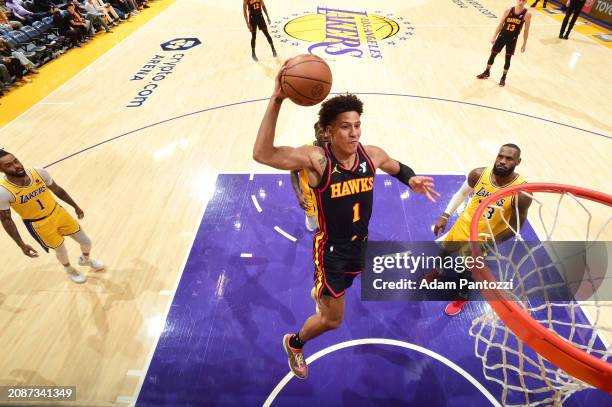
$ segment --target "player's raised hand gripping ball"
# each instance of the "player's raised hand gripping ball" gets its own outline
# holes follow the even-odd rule
[[[283,93],[295,103],[302,106],[311,106],[319,103],[325,99],[331,90],[332,82],[332,74],[330,69],[326,62],[321,58],[317,56],[309,54],[302,54],[287,60],[281,73],[280,83]]]

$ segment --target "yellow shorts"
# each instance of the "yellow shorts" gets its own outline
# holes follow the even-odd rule
[[[451,228],[444,238],[442,242],[442,247],[446,250],[453,252],[455,251],[459,251],[461,255],[465,255],[469,254],[470,249],[469,242],[469,232],[464,229],[461,224],[459,219]]]
[[[80,226],[76,220],[61,206],[57,205],[52,213],[47,217],[41,220],[35,221],[24,221],[28,230],[37,241],[45,248],[49,248],[54,249],[60,246],[64,240],[64,236],[72,235],[80,231]]]
[[[441,244],[444,249],[453,252],[458,250],[460,255],[465,256],[471,255],[472,249],[471,251],[469,228],[470,225],[465,226],[465,223],[458,220],[449,231],[444,238]],[[479,233],[478,238],[479,242],[484,242],[488,240],[488,234],[483,233]]]

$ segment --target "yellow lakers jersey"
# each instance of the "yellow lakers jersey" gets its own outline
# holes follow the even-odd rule
[[[309,209],[305,211],[308,216],[315,216],[317,213],[316,199],[314,193],[309,185],[308,180],[308,175],[307,170],[303,169],[299,171],[300,186],[303,192],[304,197],[309,207]]]
[[[28,185],[21,187],[10,182],[5,178],[0,178],[0,186],[8,190],[13,196],[15,200],[10,206],[25,220],[32,220],[44,218],[51,214],[57,203],[52,193],[42,178],[33,167],[25,171],[29,176],[31,181]]]
[[[480,178],[474,188],[474,192],[465,209],[453,227],[454,231],[452,240],[469,240],[469,232],[472,219],[476,209],[485,198],[502,189],[501,187],[495,185],[493,181],[493,167],[487,167],[483,172]],[[507,229],[514,209],[515,196],[509,196],[492,203],[484,212],[482,217],[479,221],[479,234],[493,235],[494,236]],[[518,175],[513,181],[502,187],[525,183],[526,181],[522,176]]]

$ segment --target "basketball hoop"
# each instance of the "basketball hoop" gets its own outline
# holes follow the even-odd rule
[[[588,189],[557,184],[533,183],[512,186],[501,190],[484,199],[476,210],[472,219],[470,236],[473,257],[483,256],[478,228],[485,209],[492,207],[501,199],[512,197],[517,201],[520,195],[524,194],[532,198],[531,214],[537,209],[545,239],[539,238],[540,242],[531,242],[531,247],[522,239],[517,226],[504,219],[508,228],[514,232],[515,240],[508,243],[510,255],[502,253],[498,242],[493,241],[486,260],[495,260],[500,266],[496,272],[501,278],[495,278],[490,266],[472,268],[472,274],[475,282],[516,280],[513,290],[487,289],[482,292],[491,309],[473,321],[469,334],[476,338],[475,354],[482,360],[485,377],[502,385],[502,405],[512,405],[517,400],[519,405],[560,404],[575,392],[593,386],[612,394],[612,352],[606,338],[612,338],[612,327],[601,320],[612,315],[612,303],[598,299],[595,288],[587,303],[570,297],[567,301],[549,301],[547,289],[551,287],[543,275],[557,268],[560,263],[554,253],[550,254],[546,243],[553,240],[552,236],[561,226],[560,207],[566,202],[584,210],[587,219],[586,234],[575,240],[584,241],[587,248],[594,242],[606,237],[606,227],[611,225],[612,196]],[[542,266],[526,258],[542,247],[550,255],[551,263]],[[556,197],[560,193],[555,210],[545,209],[544,203]],[[538,278],[541,284],[534,289],[524,283],[527,278]],[[591,274],[597,267],[586,266],[586,280],[593,284],[595,279]],[[528,296],[536,291],[543,295],[544,301],[532,301]],[[599,230],[593,227],[594,214],[603,216]],[[516,259],[515,248],[522,245],[526,254],[522,258]],[[567,230],[576,231],[575,224],[579,214],[571,217],[574,224]],[[586,305],[593,313],[586,314],[582,307]],[[518,220],[518,205],[514,204],[515,215]],[[490,233],[492,227],[487,223]],[[612,278],[609,274],[604,280]],[[583,261],[587,256],[581,255]]]

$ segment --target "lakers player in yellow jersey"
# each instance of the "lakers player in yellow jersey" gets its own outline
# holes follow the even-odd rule
[[[505,144],[500,149],[493,166],[473,169],[462,186],[454,195],[443,213],[437,221],[434,227],[434,234],[438,236],[444,233],[449,218],[472,192],[473,194],[466,207],[450,230],[443,238],[442,244],[443,250],[442,256],[446,256],[453,252],[459,251],[460,255],[469,249],[470,227],[474,212],[483,199],[501,189],[526,182],[522,176],[515,172],[515,167],[521,163],[521,149],[516,144]],[[520,195],[498,201],[495,206],[490,206],[479,221],[479,241],[494,240],[498,242],[504,241],[515,235],[509,225],[515,230],[519,230],[523,225],[526,219],[531,200],[527,195]],[[468,292],[466,288],[458,291],[457,299],[446,306],[445,311],[448,315],[457,315],[466,304],[468,299]],[[469,272],[465,275],[459,275],[452,270],[452,279],[465,278],[471,278]],[[427,279],[434,279],[442,276],[437,272],[428,274]],[[518,228],[516,217],[518,203]]]
[[[308,183],[308,172],[304,169],[291,171],[291,182],[298,201],[300,205],[305,212],[305,224],[308,231],[313,232],[318,228],[316,199],[315,195]],[[312,143],[315,146],[323,147],[325,143],[329,142],[329,138],[317,121],[314,125],[315,135],[315,142]]]
[[[27,257],[38,257],[38,253],[34,248],[23,241],[11,216],[10,208],[21,216],[28,230],[45,251],[53,249],[58,259],[64,267],[69,277],[76,283],[84,283],[87,278],[73,267],[70,263],[64,241],[64,236],[70,236],[80,244],[82,253],[77,264],[99,270],[104,268],[103,264],[89,256],[92,243],[78,223],[56,200],[54,195],[73,207],[79,219],[84,218],[84,213],[64,189],[55,182],[47,171],[41,168],[30,168],[26,169],[16,157],[4,150],[0,150],[0,170],[4,175],[0,180],[0,220],[5,230],[21,249]]]

